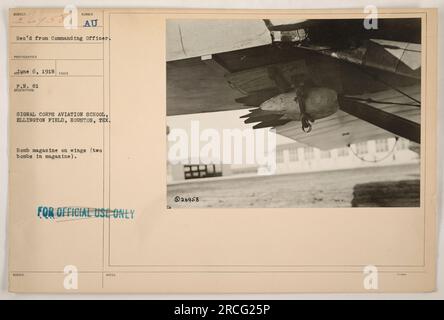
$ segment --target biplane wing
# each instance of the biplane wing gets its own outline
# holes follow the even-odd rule
[[[276,133],[320,149],[329,149],[346,146],[357,142],[371,140],[380,139],[394,136],[403,137],[413,141],[420,139],[420,127],[416,125],[420,123],[420,113],[417,106],[411,104],[409,99],[400,94],[394,90],[388,90],[379,93],[363,97],[364,101],[370,98],[380,101],[397,101],[406,105],[367,102],[374,110],[368,115],[363,115],[368,120],[363,120],[356,116],[352,115],[353,111],[346,112],[341,110],[330,116],[316,121],[313,125],[313,131],[306,133],[300,130],[300,124],[294,121],[288,123],[282,126],[276,127]],[[398,130],[402,125],[398,123],[391,124],[390,115],[401,118],[408,126],[405,132],[392,132],[388,130]],[[420,99],[420,90],[418,86],[413,86],[405,89],[410,96]],[[381,124],[384,120],[387,121],[388,131],[377,125],[378,120]],[[383,120],[378,119],[378,110],[385,113],[382,114]]]
[[[391,136],[402,137],[420,144],[421,51],[419,19],[380,19],[378,30],[367,30],[362,27],[362,20],[315,20],[293,21],[257,20],[203,20],[196,24],[186,20],[168,20],[167,27],[167,115],[175,115],[234,110],[245,108],[250,109],[243,118],[245,123],[252,123],[254,128],[276,127],[277,133],[301,142],[323,149],[327,149],[367,140]]]

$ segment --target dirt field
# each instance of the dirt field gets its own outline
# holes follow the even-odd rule
[[[222,180],[205,181],[205,179],[168,186],[168,205],[173,208],[206,207],[218,208],[223,207],[276,207],[351,207],[355,185],[373,182],[389,182],[405,180],[415,180],[419,183],[419,165],[403,165],[401,166],[376,167],[324,172],[267,176],[259,176]],[[188,202],[176,201],[175,197],[189,198],[198,197],[200,201]],[[416,198],[413,202],[419,204],[419,191]],[[410,198],[409,207],[413,203]]]

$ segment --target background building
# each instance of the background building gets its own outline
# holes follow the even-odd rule
[[[301,144],[294,142],[278,145],[276,148],[276,174],[298,173],[337,170],[376,166],[384,166],[419,163],[419,146],[404,139],[389,138],[385,139],[372,140],[355,144],[341,148],[326,150],[322,150],[307,146],[301,146]],[[259,169],[258,165],[222,165],[218,163],[210,164],[202,164],[197,161],[191,161],[188,165],[178,164],[173,165],[168,162],[168,183],[178,182],[193,179],[210,178],[219,179],[224,177],[231,178],[257,175]]]

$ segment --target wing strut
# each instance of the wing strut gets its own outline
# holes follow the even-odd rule
[[[420,124],[402,117],[382,110],[361,102],[358,102],[343,96],[338,96],[338,100],[340,107],[340,109],[358,118],[366,121],[396,135],[417,143],[420,144],[421,136],[421,131]]]

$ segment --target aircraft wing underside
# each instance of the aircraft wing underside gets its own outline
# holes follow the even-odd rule
[[[358,43],[348,44],[345,36],[337,46],[323,42],[321,37],[319,44],[307,42],[271,42],[261,28],[259,44],[253,45],[254,32],[250,32],[250,36],[243,45],[240,41],[234,49],[201,56],[167,62],[167,116],[244,109],[250,109],[250,113],[244,117],[246,123],[256,123],[255,128],[271,127],[284,136],[321,149],[328,149],[366,140],[392,136],[403,137],[420,144],[421,92],[421,44],[417,43],[378,39],[364,39]],[[339,110],[333,114],[313,119],[301,109],[289,114],[261,110],[266,102],[281,95],[294,96],[291,100],[301,105],[299,97],[302,88],[328,88],[338,95]],[[270,25],[266,23],[269,29],[275,31]],[[187,47],[182,43],[182,49]]]
[[[341,110],[326,118],[314,121],[312,131],[308,133],[303,132],[300,128],[300,122],[292,121],[282,126],[276,127],[277,133],[305,144],[322,149],[330,149],[338,147],[343,147],[357,142],[390,137],[401,136],[390,132]],[[420,108],[416,106],[410,105],[378,104],[367,102],[370,106],[382,110],[411,121],[417,124],[420,124]],[[389,90],[372,96],[372,99],[380,101],[386,100],[392,102],[410,104],[410,99],[393,90]],[[420,99],[420,90],[418,86],[407,88],[404,89],[411,97]],[[361,97],[367,99],[371,95],[365,95]]]

